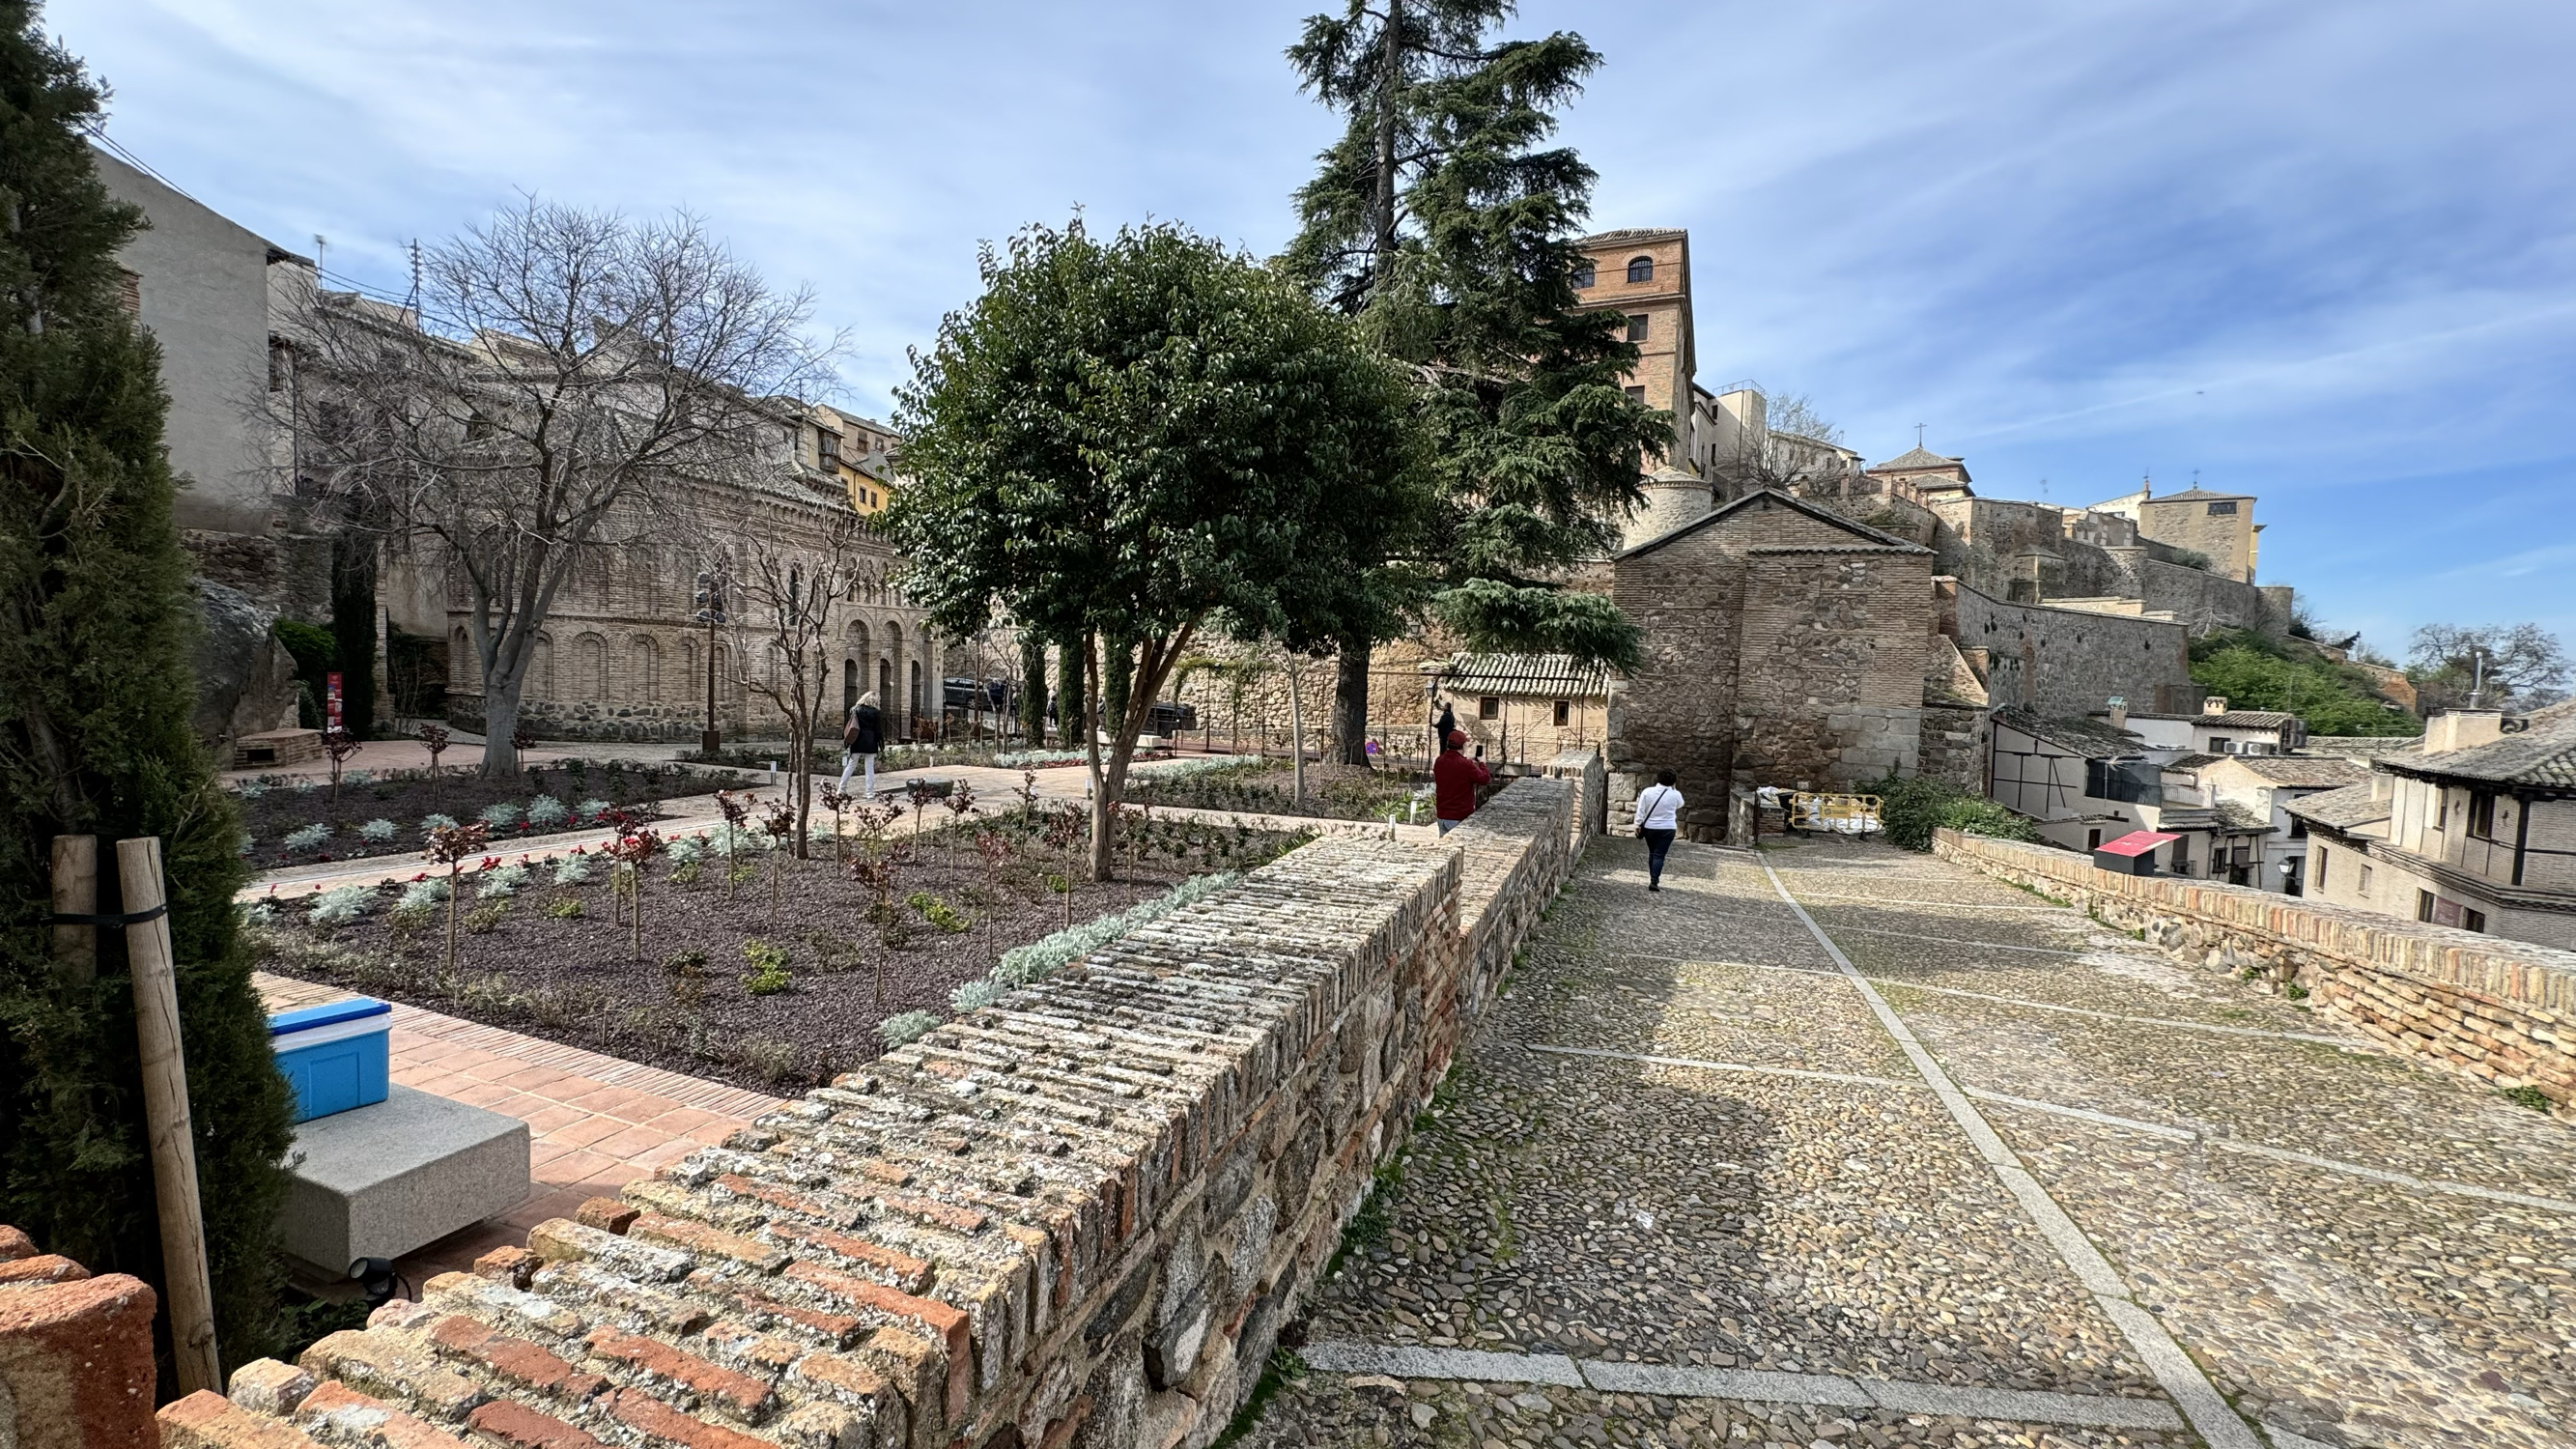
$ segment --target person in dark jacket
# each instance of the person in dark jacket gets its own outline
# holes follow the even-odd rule
[[[874,799],[873,778],[876,759],[882,745],[882,723],[876,691],[870,691],[861,695],[849,712],[843,732],[844,766],[839,785],[841,792],[846,793],[852,774],[863,766],[865,772],[862,799]]]
[[[1477,808],[1477,790],[1491,779],[1490,771],[1483,762],[1468,757],[1463,750],[1468,741],[1464,733],[1453,729],[1445,735],[1443,749],[1433,768],[1436,819],[1439,833],[1444,835],[1468,818]]]
[[[1431,738],[1432,752],[1435,758],[1444,749],[1449,738],[1456,730],[1454,711],[1449,701],[1441,700],[1440,711],[1431,728]]]

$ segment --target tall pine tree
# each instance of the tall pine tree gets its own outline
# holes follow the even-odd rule
[[[1566,653],[1623,668],[1634,662],[1637,632],[1604,598],[1559,587],[1564,569],[1613,545],[1620,517],[1639,499],[1640,461],[1669,445],[1671,416],[1626,396],[1621,379],[1637,358],[1618,312],[1582,310],[1572,279],[1581,254],[1573,245],[1596,175],[1570,148],[1548,146],[1556,115],[1601,59],[1579,36],[1561,32],[1536,41],[1488,41],[1515,10],[1511,0],[1351,0],[1342,15],[1314,15],[1288,54],[1306,89],[1347,117],[1346,129],[1297,198],[1302,227],[1283,260],[1325,300],[1363,318],[1370,337],[1427,380],[1426,423],[1445,498],[1426,551],[1389,559],[1370,589],[1355,591],[1340,637],[1333,728],[1343,760],[1363,764],[1370,652],[1425,605],[1476,648]]]
[[[153,1176],[144,1133],[135,1026],[121,933],[101,930],[95,968],[77,969],[52,958],[48,915],[51,838],[67,833],[99,836],[104,910],[114,910],[114,840],[157,835],[164,843],[180,1012],[220,1346],[230,1366],[274,1347],[277,1284],[272,1234],[290,1138],[288,1091],[274,1063],[232,897],[246,877],[236,849],[240,821],[190,730],[192,608],[164,447],[157,346],[122,310],[117,249],[144,221],[137,209],[112,201],[97,178],[83,132],[98,124],[101,96],[75,59],[45,39],[26,0],[0,0],[0,611],[0,1000],[0,1219],[93,1269],[162,1281]]]

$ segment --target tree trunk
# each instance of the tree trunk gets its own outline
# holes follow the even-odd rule
[[[374,738],[377,685],[377,563],[375,538],[352,531],[334,538],[331,599],[331,625],[343,686],[343,726],[352,738],[362,741]]]
[[[1134,679],[1134,643],[1121,635],[1103,639],[1103,665],[1105,677],[1101,691],[1100,717],[1110,730],[1122,732],[1130,708]]]
[[[1364,634],[1341,637],[1331,725],[1340,764],[1366,767],[1370,762],[1366,750],[1369,703],[1369,672],[1372,643]]]
[[[1289,660],[1288,677],[1292,710],[1291,744],[1293,765],[1294,801],[1299,811],[1304,810],[1306,798],[1305,739],[1300,672],[1293,657]]]
[[[810,859],[809,847],[814,729],[810,713],[804,719],[790,718],[790,750],[793,763],[792,790],[796,814],[794,853],[797,859]]]
[[[1062,748],[1083,749],[1082,721],[1087,717],[1086,684],[1087,672],[1084,646],[1078,641],[1058,645],[1059,698],[1057,702],[1057,745]]]
[[[497,678],[488,671],[485,678],[484,719],[484,750],[481,771],[485,778],[500,779],[517,775],[519,768],[519,759],[513,736],[518,724],[523,675],[516,670],[505,678]]]
[[[1396,148],[1398,89],[1402,72],[1402,0],[1388,0],[1383,36],[1376,136],[1376,171],[1372,215],[1375,249],[1372,259],[1372,302],[1390,281],[1395,262],[1396,219],[1395,152]]]
[[[1022,679],[1021,724],[1029,748],[1043,748],[1046,738],[1047,668],[1045,643],[1032,634],[1022,636]]]

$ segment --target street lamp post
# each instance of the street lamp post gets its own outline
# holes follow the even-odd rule
[[[701,757],[712,762],[720,747],[721,739],[716,720],[716,631],[725,621],[724,586],[720,574],[712,571],[702,571],[697,575],[693,621],[703,623],[707,630],[706,661],[706,717],[701,742]]]

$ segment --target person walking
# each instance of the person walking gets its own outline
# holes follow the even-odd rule
[[[844,749],[844,766],[838,787],[845,795],[853,773],[864,766],[864,785],[861,798],[872,801],[874,797],[873,780],[876,759],[882,744],[882,723],[876,691],[869,691],[861,695],[848,714],[842,734]]]
[[[1438,832],[1444,835],[1471,816],[1477,806],[1477,790],[1491,779],[1490,769],[1482,762],[1468,757],[1464,751],[1468,736],[1452,728],[1444,737],[1442,751],[1433,768],[1436,819]]]
[[[1660,879],[1669,851],[1677,833],[1679,813],[1685,802],[1676,786],[1677,772],[1667,769],[1659,772],[1656,783],[1640,793],[1635,803],[1634,821],[1637,835],[1648,844],[1649,892],[1660,892]]]

